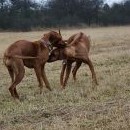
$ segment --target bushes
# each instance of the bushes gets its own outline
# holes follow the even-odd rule
[[[108,5],[103,3],[103,0],[53,0],[49,0],[44,4],[38,4],[31,0],[1,0],[0,3],[0,28],[5,30],[7,29],[19,31],[30,31],[32,27],[33,28],[41,27],[45,27],[74,26],[78,26],[82,24],[90,26],[93,25],[101,26],[100,25],[106,26],[111,25],[121,25],[130,24],[130,1],[128,0],[127,0],[123,3],[116,3],[111,6]]]

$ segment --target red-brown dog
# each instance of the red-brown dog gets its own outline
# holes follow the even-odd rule
[[[10,45],[7,49],[4,54],[4,63],[8,70],[11,78],[12,79],[12,83],[9,88],[10,94],[11,92],[12,97],[20,99],[16,89],[16,85],[17,85],[20,83],[24,76],[25,72],[24,66],[28,67],[29,68],[33,68],[35,71],[39,85],[40,89],[40,93],[42,93],[43,85],[43,81],[44,81],[46,86],[50,91],[51,89],[49,83],[46,76],[44,68],[47,61],[49,57],[49,53],[51,46],[56,46],[58,47],[60,43],[60,46],[64,46],[64,43],[60,34],[56,32],[52,31],[50,32],[45,34],[42,39],[34,42],[23,40],[18,41]]]
[[[53,62],[59,60],[66,60],[66,64],[63,64],[61,73],[60,80],[62,88],[66,88],[65,87],[67,83],[67,81],[69,77],[72,65],[72,63],[76,61],[76,65],[73,71],[74,77],[74,78],[76,77],[76,73],[78,69],[81,65],[82,62],[88,64],[88,65],[90,69],[92,74],[92,78],[95,83],[98,84],[97,81],[97,80],[93,65],[89,57],[90,43],[90,41],[88,37],[83,33],[77,33],[79,34],[75,34],[68,39],[67,42],[68,43],[66,47],[62,48],[59,48],[59,47],[53,50],[50,55],[49,58],[48,62]],[[66,75],[64,80],[64,74],[66,68]]]

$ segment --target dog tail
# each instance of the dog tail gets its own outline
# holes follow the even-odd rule
[[[10,67],[8,66],[12,66],[13,62],[13,59],[25,59],[23,60],[30,59],[37,59],[38,57],[24,56],[16,55],[12,56],[8,55],[4,55],[3,60],[3,64],[4,62],[5,66]]]
[[[37,59],[38,57],[26,56],[22,56],[17,55],[13,56],[13,58],[24,59]]]
[[[83,33],[81,32],[79,33],[75,36],[73,40],[68,46],[74,45],[74,44],[78,43],[81,39],[83,35]]]
[[[13,58],[22,59],[37,59],[39,57],[26,56],[14,55],[15,56],[5,55],[4,57],[9,59]]]
[[[81,31],[77,36],[74,41],[76,42],[74,43],[78,43],[81,39],[83,35],[83,33]]]

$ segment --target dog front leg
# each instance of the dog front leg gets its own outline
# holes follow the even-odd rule
[[[67,83],[71,70],[72,64],[72,62],[67,62],[66,75],[63,83],[63,87],[62,87],[64,90]]]
[[[67,64],[66,60],[63,60],[61,73],[60,76],[60,85],[63,86],[64,74],[66,67],[66,62]]]
[[[51,91],[53,89],[51,89],[50,85],[46,76],[45,69],[44,70],[45,66],[44,64],[41,69],[42,73],[42,78],[45,84],[47,89],[49,89]]]
[[[40,65],[36,65],[34,69],[36,74],[37,79],[39,83],[40,90],[40,94],[42,94],[43,88],[42,76],[41,67]]]

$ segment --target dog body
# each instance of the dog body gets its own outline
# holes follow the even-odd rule
[[[9,90],[14,99],[18,98],[19,100],[19,96],[16,89],[16,85],[18,85],[22,80],[24,76],[25,72],[24,66],[28,67],[29,68],[33,68],[35,71],[39,85],[40,89],[40,93],[42,93],[43,85],[43,81],[48,89],[51,90],[49,83],[46,76],[44,68],[47,61],[49,57],[49,54],[51,42],[55,45],[60,44],[62,43],[62,39],[61,35],[53,31],[54,32],[50,32],[44,35],[41,40],[33,42],[22,40],[16,42],[10,45],[7,49],[4,54],[4,63],[8,70],[11,78],[12,79],[12,83],[10,87],[9,86]]]
[[[6,60],[10,60],[10,64],[13,64],[14,60],[22,60],[24,65],[29,68],[34,68],[37,60],[40,60],[41,64],[45,64],[43,63],[46,62],[48,58],[48,55],[49,51],[47,47],[40,41],[32,42],[24,40],[19,40],[21,41],[18,41],[8,47],[4,54],[4,60],[7,66],[9,65],[6,62]],[[14,56],[30,57],[36,57],[40,59],[33,58],[35,59],[25,59],[27,58],[23,59],[25,58],[20,59],[16,59]]]
[[[72,63],[75,62],[76,62],[76,66],[74,68],[72,72],[75,80],[76,78],[76,73],[80,66],[81,66],[82,62],[87,63],[91,71],[92,75],[92,77],[95,83],[98,84],[97,81],[96,76],[93,65],[90,59],[89,58],[90,42],[89,38],[83,33],[77,33],[79,34],[75,34],[72,36],[67,40],[68,42],[67,46],[63,48],[57,48],[52,51],[50,56],[49,57],[48,63],[49,62],[53,62],[57,60],[62,60],[66,61],[66,64],[63,64],[61,73],[60,80],[62,88],[65,88],[66,85],[71,71]],[[64,80],[64,74],[66,68],[66,75]]]

